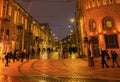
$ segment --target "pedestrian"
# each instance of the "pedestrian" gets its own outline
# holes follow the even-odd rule
[[[15,49],[12,55],[13,62],[15,62],[16,58],[16,51]]]
[[[26,57],[26,51],[25,53],[22,49],[20,53],[21,61],[22,62],[23,62],[25,55]]]
[[[106,58],[106,50],[102,50],[101,53],[102,64],[102,68],[104,68],[104,64],[108,69],[109,67],[108,63],[107,65],[105,58],[106,60],[105,56]]]
[[[8,66],[9,58],[9,52],[5,55],[5,59],[6,61],[5,66]]]
[[[69,50],[70,58],[72,58],[72,47],[70,45]]]
[[[40,55],[40,47],[38,47],[37,51],[37,55]]]
[[[27,50],[25,54],[26,54],[26,58],[28,62],[29,60],[30,52]]]
[[[34,47],[32,47],[32,54],[30,55],[34,56],[35,52]]]
[[[112,61],[112,65],[113,63],[112,67],[114,68],[116,62],[117,67],[120,67],[120,66],[117,60],[118,59],[118,55],[116,51],[111,51]]]

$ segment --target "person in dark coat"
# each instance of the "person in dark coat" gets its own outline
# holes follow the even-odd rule
[[[116,66],[115,65],[116,62],[117,67],[120,67],[120,66],[117,60],[118,56],[118,55],[115,51],[111,51],[112,60],[113,66],[112,67]]]
[[[25,54],[25,51],[24,53],[22,49],[20,53],[21,61],[22,62],[23,62]]]
[[[5,55],[5,59],[6,61],[5,66],[8,66],[9,58],[9,52]]]
[[[104,64],[108,69],[109,67],[109,66],[106,62],[105,57],[106,59],[106,50],[102,50],[101,53],[102,64],[102,68],[104,68]]]

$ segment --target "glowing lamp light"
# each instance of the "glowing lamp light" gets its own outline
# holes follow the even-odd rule
[[[97,34],[98,34],[98,32],[94,32]]]
[[[90,35],[93,35],[91,32]]]
[[[0,43],[0,46],[4,45],[2,44],[4,43]]]
[[[106,31],[103,31],[104,34],[106,34]]]
[[[71,18],[70,21],[70,22],[74,23],[75,22],[75,18]]]
[[[119,26],[118,32],[120,32],[120,28]]]
[[[115,33],[118,31],[114,30],[112,31]]]
[[[101,34],[102,33],[99,29],[99,34]]]

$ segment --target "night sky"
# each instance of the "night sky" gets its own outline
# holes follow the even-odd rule
[[[53,32],[54,33],[55,33],[59,40],[63,39],[65,37],[69,34],[70,30],[70,28],[68,28],[68,25],[72,23],[70,23],[70,18],[74,17],[75,15],[75,10],[76,12],[75,7],[76,7],[75,4],[75,0],[15,0],[18,2],[22,5],[25,10],[27,10],[27,12],[31,14],[32,17],[40,23],[49,23],[50,27]]]

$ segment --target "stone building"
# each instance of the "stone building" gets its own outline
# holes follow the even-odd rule
[[[88,49],[89,47],[92,53],[92,57],[93,56],[95,57],[100,55],[101,48],[102,49],[107,49],[108,51],[113,50],[117,51],[120,55],[120,11],[119,13],[120,5],[120,0],[76,0],[77,6],[77,21],[79,29],[80,34],[81,32],[82,48],[82,52],[86,54],[87,47]]]
[[[14,0],[0,0],[0,53],[7,52],[11,50],[12,51],[16,50],[15,49],[21,50],[28,49],[26,50],[31,50],[32,46],[33,47],[37,49],[36,47],[40,47],[41,44],[42,46],[42,41],[45,40],[46,40],[47,43],[48,41],[48,39],[45,39],[44,36],[48,36],[47,32],[45,31],[47,30],[42,29],[42,25],[41,25],[26,11],[22,8],[22,6]]]

